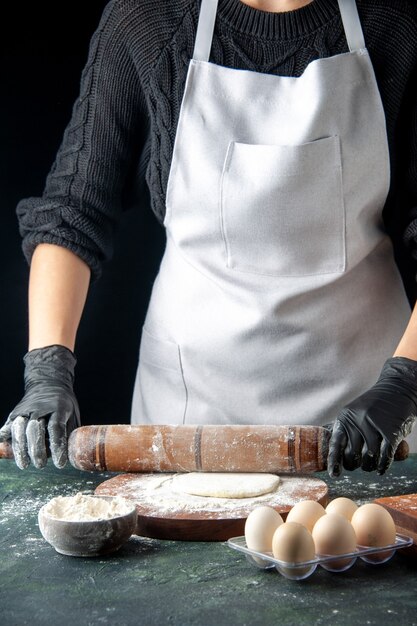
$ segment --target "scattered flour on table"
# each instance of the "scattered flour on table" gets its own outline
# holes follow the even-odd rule
[[[74,485],[54,485],[47,488],[41,483],[34,485],[18,494],[11,490],[5,493],[3,499],[0,503],[0,548],[9,550],[9,558],[17,559],[30,557],[35,560],[43,558],[38,548],[42,544],[46,544],[38,528],[34,523],[40,508],[51,498],[56,494],[70,493],[74,494]],[[84,488],[85,482],[80,482],[77,488]]]
[[[0,502],[0,525],[5,524],[13,519],[15,520],[26,521],[33,515],[37,515],[40,508],[52,498],[58,495],[73,495],[86,487],[87,484],[92,486],[84,490],[92,495],[95,483],[91,481],[72,480],[71,482],[45,487],[40,479],[38,485],[32,485],[21,493],[17,495],[12,488],[8,494],[7,490]]]
[[[61,520],[70,521],[82,521],[105,520],[129,514],[134,506],[124,498],[120,496],[116,496],[110,500],[95,496],[85,495],[78,493],[74,496],[57,496],[45,505],[44,512],[53,517]]]

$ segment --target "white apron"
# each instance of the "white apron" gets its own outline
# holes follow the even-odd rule
[[[355,0],[338,0],[350,52],[311,62],[300,78],[284,77],[220,66],[208,61],[218,0],[202,0],[194,53],[188,70],[167,190],[165,226],[167,233],[166,249],[154,287],[142,335],[140,360],[133,398],[132,422],[167,424],[325,424],[334,420],[341,407],[374,384],[387,357],[391,357],[409,319],[410,309],[381,216],[390,182],[389,158],[384,111],[370,58],[365,46]]]

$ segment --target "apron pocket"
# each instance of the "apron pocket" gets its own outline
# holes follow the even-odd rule
[[[345,268],[345,223],[340,145],[339,136],[332,136],[299,145],[259,145],[234,142],[229,143],[222,174],[220,206],[223,239],[226,253],[227,267],[239,271],[275,276],[300,276],[343,272]]]
[[[142,407],[143,420],[156,424],[181,424],[184,420],[187,396],[182,370],[180,348],[176,343],[165,340],[157,339],[143,328],[140,349],[140,355],[138,375],[139,394]]]

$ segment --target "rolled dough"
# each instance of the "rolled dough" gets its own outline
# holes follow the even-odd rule
[[[194,473],[178,474],[173,477],[172,488],[183,493],[205,497],[228,498],[246,498],[258,496],[275,491],[278,486],[280,481],[279,476],[273,474],[261,473],[215,473],[193,472]]]

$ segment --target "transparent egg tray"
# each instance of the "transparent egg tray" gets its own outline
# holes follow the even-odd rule
[[[310,576],[319,565],[330,572],[343,572],[352,567],[358,558],[370,564],[375,565],[384,563],[391,559],[396,550],[413,545],[413,539],[405,535],[397,534],[395,543],[386,546],[375,548],[376,547],[357,546],[354,552],[345,553],[338,555],[316,555],[314,559],[295,563],[282,561],[275,558],[271,552],[260,552],[249,549],[246,544],[245,537],[237,537],[227,540],[227,545],[231,548],[245,554],[248,561],[260,569],[266,570],[275,569],[286,578],[293,580],[302,580]]]

